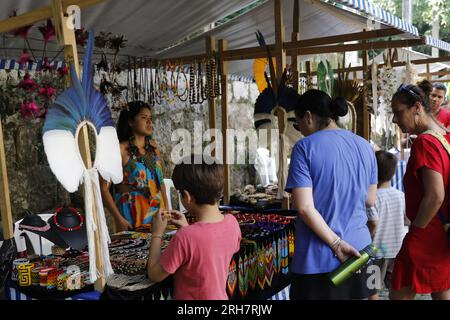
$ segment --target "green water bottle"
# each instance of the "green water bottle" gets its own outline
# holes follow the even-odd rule
[[[332,272],[330,272],[328,276],[335,286],[339,285],[359,270],[367,263],[369,259],[374,258],[378,250],[372,243],[360,251],[361,256],[359,257],[353,256],[351,257],[335,270]]]

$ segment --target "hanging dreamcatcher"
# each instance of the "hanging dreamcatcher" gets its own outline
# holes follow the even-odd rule
[[[393,53],[389,48],[388,53],[383,55],[385,60],[385,65],[379,69],[378,80],[377,78],[378,85],[379,107],[378,105],[379,116],[379,120],[381,124],[381,127],[385,135],[385,147],[389,146],[392,142],[395,131],[392,121],[393,115],[390,106],[392,97],[395,93],[399,85],[399,80],[395,71],[392,65],[394,60],[395,61],[397,54],[395,49]]]
[[[116,184],[122,181],[122,172],[120,147],[111,113],[101,93],[95,90],[93,83],[93,66],[91,62],[94,42],[94,32],[90,31],[88,45],[84,59],[82,79],[80,83],[72,62],[70,71],[72,82],[72,86],[59,95],[54,103],[48,110],[43,130],[43,140],[45,151],[51,170],[67,191],[74,193],[82,182],[84,186],[84,193],[90,269],[90,279],[93,283],[99,275],[105,277],[113,273],[110,263],[108,245],[110,240],[105,217],[99,183],[99,173],[105,181],[111,181]],[[81,156],[77,141],[80,131],[84,125],[88,125],[95,133],[96,145],[95,161],[92,168],[86,168]],[[97,230],[100,236],[101,262],[105,272],[101,275],[96,268],[96,249],[94,239],[94,230]],[[93,210],[97,211],[97,225],[93,220]]]

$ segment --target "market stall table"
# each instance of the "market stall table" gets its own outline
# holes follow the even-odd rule
[[[7,289],[9,299],[76,299],[80,298],[89,299],[151,300],[172,299],[173,295],[173,284],[172,276],[160,283],[153,283],[146,278],[146,269],[151,233],[146,232],[126,231],[111,236],[112,241],[109,246],[111,264],[115,273],[107,278],[105,289],[101,295],[95,293],[87,275],[87,252],[69,251],[62,256],[29,257],[20,261],[16,261],[16,265],[26,265],[30,267],[29,273],[30,279],[29,283],[22,282],[24,275],[13,272],[13,280],[8,282]],[[236,211],[230,211],[226,213],[234,214],[240,225],[242,234],[241,248],[233,257],[229,267],[229,275],[227,283],[227,293],[230,299],[269,299],[289,286],[288,265],[294,249],[294,235],[295,221],[294,217],[277,214],[266,214],[244,213]],[[79,283],[75,286],[59,281],[55,283],[43,274],[38,274],[39,270],[51,268],[52,276],[59,280],[59,275],[66,274],[71,266],[79,267]],[[167,246],[175,231],[168,231],[164,236],[162,248]],[[192,218],[188,219],[193,222]]]

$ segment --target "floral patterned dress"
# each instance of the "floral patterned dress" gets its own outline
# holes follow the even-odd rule
[[[117,192],[115,195],[115,202],[122,216],[126,218],[129,223],[136,228],[141,226],[150,225],[154,214],[161,208],[164,208],[164,203],[160,188],[163,184],[163,176],[159,153],[156,148],[154,171],[150,170],[140,158],[131,156],[123,168],[124,172],[122,185],[127,187],[127,192]]]

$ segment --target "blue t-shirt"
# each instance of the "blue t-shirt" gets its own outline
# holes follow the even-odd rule
[[[369,185],[377,184],[377,167],[375,155],[369,143],[362,138],[346,130],[337,129],[335,130],[321,130],[297,142],[293,148],[286,188],[286,192],[291,192],[295,188],[308,187],[312,188],[315,208],[322,216],[330,228],[340,237],[358,250],[362,249],[371,243],[371,238],[367,225],[366,202]],[[340,261],[335,257],[333,252],[298,216],[297,220],[294,256],[291,267],[292,272],[302,274],[309,274],[326,273],[334,270],[340,265]]]

